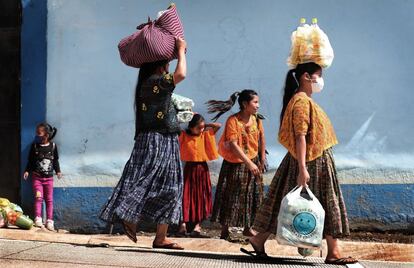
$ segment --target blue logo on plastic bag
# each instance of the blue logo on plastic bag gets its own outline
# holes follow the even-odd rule
[[[314,231],[316,227],[316,218],[311,213],[307,212],[299,212],[295,217],[293,221],[293,226],[296,231],[300,234],[304,235],[308,235]]]

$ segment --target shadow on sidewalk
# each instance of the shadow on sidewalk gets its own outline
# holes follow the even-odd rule
[[[225,259],[231,261],[239,263],[248,263],[271,264],[298,265],[305,266],[317,266],[317,264],[309,262],[304,259],[297,258],[281,257],[271,257],[264,259],[256,259],[252,257],[245,255],[232,255],[216,253],[189,252],[183,251],[166,251],[138,249],[139,248],[130,249],[118,248],[117,251],[128,252],[153,253],[158,254],[162,254],[172,256],[195,258],[219,260]]]

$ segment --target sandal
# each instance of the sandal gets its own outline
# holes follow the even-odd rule
[[[252,243],[248,240],[253,249],[253,251],[249,251],[243,248],[240,248],[240,251],[255,258],[256,259],[265,259],[270,257],[264,252],[266,251],[258,251]]]
[[[186,231],[179,231],[175,233],[174,236],[177,237],[181,238],[186,237],[187,237],[187,235]]]
[[[325,264],[342,265],[353,264],[358,262],[358,260],[349,256],[349,257],[340,258],[336,259],[327,259],[325,260]]]
[[[167,249],[180,250],[184,250],[184,248],[180,246],[176,243],[169,243],[171,244],[158,245],[154,244],[151,246],[155,249]]]
[[[193,231],[190,233],[190,237],[193,238],[210,238],[209,236],[203,235],[202,236],[201,232],[197,231]]]
[[[137,243],[136,229],[136,225],[123,220],[122,223],[121,221],[125,233],[129,239],[133,241],[135,243]]]
[[[230,233],[228,232],[226,233],[221,233],[220,238],[221,239],[225,240],[229,240],[230,238]]]
[[[246,254],[256,259],[265,259],[270,257],[264,252],[256,251],[257,250],[249,251],[243,248],[240,248],[240,250],[241,252]]]

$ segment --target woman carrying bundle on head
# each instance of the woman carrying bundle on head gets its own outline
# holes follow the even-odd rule
[[[221,239],[229,239],[229,226],[238,227],[244,227],[243,235],[247,236],[251,236],[256,233],[251,228],[254,221],[256,213],[261,203],[263,195],[263,180],[262,173],[264,168],[265,152],[265,143],[264,132],[262,123],[257,114],[259,107],[259,95],[253,90],[242,90],[244,91],[233,93],[228,101],[218,101],[210,100],[208,103],[209,113],[218,113],[213,119],[217,120],[221,115],[230,110],[237,100],[240,107],[240,111],[232,115],[227,119],[224,132],[219,142],[219,154],[223,157],[223,161],[219,176],[212,213],[211,221],[218,221],[222,226],[221,235]]]
[[[358,262],[353,257],[342,258],[337,239],[350,234],[347,214],[337,175],[332,151],[332,147],[338,143],[333,127],[328,117],[322,109],[312,98],[313,93],[320,92],[324,85],[322,74],[322,69],[317,63],[309,62],[296,65],[295,69],[290,70],[287,74],[284,91],[283,106],[280,116],[279,141],[288,151],[281,163],[269,187],[269,191],[256,217],[253,227],[258,233],[249,239],[254,251],[250,252],[244,249],[240,249],[245,253],[262,258],[266,256],[264,245],[271,233],[276,234],[277,229],[278,215],[282,199],[296,186],[308,186],[324,208],[325,212],[324,235],[327,241],[328,251],[325,263],[343,265]]]
[[[185,56],[186,42],[181,38],[176,38],[176,45],[178,56],[178,61],[174,73],[169,73],[169,60],[143,63],[140,67],[135,95],[135,110],[136,114],[135,137],[135,143],[130,158],[126,164],[121,178],[101,212],[100,218],[109,222],[120,222],[126,234],[133,242],[137,242],[136,232],[138,222],[142,220],[150,221],[157,224],[156,236],[153,242],[153,248],[184,249],[179,245],[171,241],[166,237],[169,224],[178,224],[181,216],[183,177],[179,151],[178,137],[180,132],[176,111],[170,97],[176,85],[185,79],[186,73],[186,60]]]

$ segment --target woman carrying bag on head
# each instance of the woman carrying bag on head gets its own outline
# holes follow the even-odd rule
[[[185,55],[186,43],[182,38],[176,38],[176,45],[178,56],[178,62],[174,73],[169,73],[169,60],[163,60],[141,64],[139,73],[135,96],[136,125],[135,144],[129,160],[126,164],[121,178],[103,209],[100,216],[103,220],[110,222],[121,222],[126,234],[133,242],[137,242],[136,231],[139,220],[147,220],[158,224],[155,238],[153,242],[153,248],[184,249],[179,245],[171,241],[166,237],[169,224],[179,224],[182,206],[183,178],[179,149],[178,136],[180,132],[176,111],[171,101],[171,97],[176,85],[185,79],[186,73],[186,59]]]

